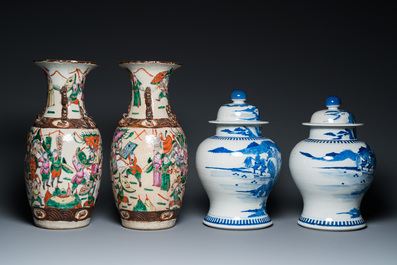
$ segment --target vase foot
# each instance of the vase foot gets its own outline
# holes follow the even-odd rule
[[[260,229],[268,227],[272,225],[273,224],[271,220],[268,216],[257,218],[238,219],[238,220],[231,218],[219,218],[208,215],[204,218],[203,223],[206,225],[210,227],[225,229],[232,230],[245,230]]]
[[[34,219],[34,224],[39,227],[49,229],[55,229],[59,230],[66,229],[72,229],[81,228],[89,225],[90,221],[90,217],[86,219],[81,221],[45,221]]]
[[[319,230],[334,231],[348,231],[359,230],[364,228],[367,226],[365,222],[362,218],[352,221],[345,221],[339,220],[327,221],[325,220],[308,218],[301,216],[297,221],[300,226],[307,228]]]
[[[175,227],[176,219],[169,220],[165,221],[155,221],[151,222],[137,221],[131,221],[122,219],[122,225],[127,228],[141,230],[158,230],[172,228],[174,225]]]

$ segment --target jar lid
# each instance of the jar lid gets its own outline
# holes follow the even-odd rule
[[[341,103],[340,98],[335,96],[331,96],[326,99],[325,104],[328,108],[328,109],[318,111],[313,114],[311,118],[310,122],[302,123],[304,125],[311,126],[334,127],[351,127],[362,126],[364,123],[356,123],[353,115],[349,112],[338,109]]]
[[[246,97],[246,92],[239,90],[237,90],[231,93],[231,99],[233,102],[221,106],[218,112],[217,116],[217,120],[213,121],[209,121],[209,123],[218,124],[241,124],[252,125],[267,124],[267,121],[260,121],[259,112],[255,106],[245,103]]]

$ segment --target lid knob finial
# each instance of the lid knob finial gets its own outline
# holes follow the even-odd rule
[[[340,106],[341,102],[340,98],[336,96],[330,96],[326,99],[325,104],[328,108],[338,108]]]
[[[240,90],[236,90],[231,93],[231,98],[234,103],[240,103],[245,101],[247,97],[245,92]]]

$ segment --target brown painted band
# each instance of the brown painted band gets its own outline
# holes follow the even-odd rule
[[[138,211],[131,211],[127,210],[119,209],[120,215],[122,219],[129,221],[135,221],[150,222],[167,221],[169,220],[176,219],[178,215],[179,211],[179,209],[174,210],[156,211],[150,211],[146,212]]]

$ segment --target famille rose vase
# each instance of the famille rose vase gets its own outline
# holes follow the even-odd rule
[[[337,109],[340,105],[340,98],[332,96],[326,99],[326,105],[328,109],[318,111],[313,114],[310,122],[302,124],[310,127],[310,137],[298,143],[293,149],[290,155],[289,165],[292,176],[303,198],[304,209],[297,223],[304,227],[322,230],[355,230],[367,227],[360,213],[360,206],[362,198],[372,183],[375,171],[375,155],[367,144],[357,139],[355,128],[364,124],[355,123],[352,113]]]
[[[216,121],[209,121],[217,125],[216,135],[206,139],[199,145],[196,156],[196,165],[199,176],[210,201],[210,210],[202,222],[210,227],[240,230],[245,229],[257,229],[270,226],[272,222],[266,211],[266,201],[279,175],[281,164],[281,155],[279,149],[275,143],[262,135],[261,126],[269,122],[260,121],[258,109],[254,106],[246,103],[246,92],[236,90],[231,95],[232,103],[226,104],[219,109]]]
[[[115,202],[120,214],[122,225],[127,228],[147,230],[171,228],[175,225],[185,189],[188,166],[187,145],[185,136],[168,102],[168,84],[171,73],[182,65],[178,63],[153,61],[131,61],[129,62],[120,62],[119,65],[128,71],[132,84],[132,99],[127,113],[124,114],[114,134],[111,149],[111,168],[112,182]]]
[[[89,224],[91,216],[99,190],[102,168],[102,143],[100,134],[95,123],[87,114],[84,104],[83,90],[88,72],[98,66],[96,63],[70,60],[38,60],[34,62],[43,69],[47,77],[48,85],[47,103],[42,113],[36,119],[28,134],[25,162],[25,175],[27,195],[33,214],[34,223],[40,227],[54,229],[66,229],[83,227]]]

